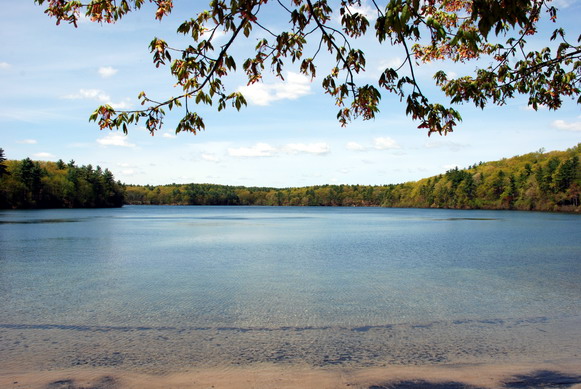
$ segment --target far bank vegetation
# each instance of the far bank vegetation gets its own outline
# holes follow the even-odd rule
[[[443,174],[413,182],[376,186],[354,185],[326,185],[292,188],[249,187],[208,184],[174,184],[158,186],[125,185],[115,180],[111,171],[89,165],[78,166],[74,163],[33,161],[28,158],[21,161],[6,160],[0,148],[0,208],[63,208],[118,207],[124,204],[167,205],[248,205],[271,206],[368,206],[466,209],[489,209],[581,212],[581,143],[565,151],[539,151],[498,161],[475,164],[464,169],[454,168]]]
[[[0,162],[0,208],[27,209],[56,208],[90,208],[121,207],[124,201],[122,184],[115,181],[113,174],[107,169],[90,165],[77,166],[73,160],[65,164],[61,159],[57,162],[35,161],[27,158],[20,161],[10,160]],[[4,158],[0,152],[0,160]]]
[[[244,187],[207,184],[176,184],[157,186],[145,186],[127,185],[125,191],[125,203],[130,204],[207,205],[316,206],[369,206],[469,209],[489,209],[581,212],[581,169],[580,165],[581,143],[565,151],[546,152],[542,150],[524,155],[492,162],[477,163],[464,169],[452,169],[443,174],[414,182],[377,186],[353,185],[327,185],[293,188]]]

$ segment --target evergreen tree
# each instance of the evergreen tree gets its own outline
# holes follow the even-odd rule
[[[576,154],[559,165],[554,175],[554,186],[555,192],[562,192],[567,190],[573,182],[577,174],[577,170],[579,165],[579,158]]]
[[[4,176],[9,174],[8,169],[5,163],[6,161],[6,159],[4,155],[4,151],[1,147],[0,150],[0,178]]]

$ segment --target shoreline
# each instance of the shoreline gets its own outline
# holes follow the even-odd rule
[[[331,389],[409,389],[413,388],[436,389],[452,388],[458,389],[526,388],[543,387],[581,389],[581,359],[568,359],[539,363],[467,364],[457,364],[414,366],[397,366],[358,368],[325,367],[319,368],[302,365],[283,366],[278,364],[264,363],[238,367],[230,366],[192,369],[181,372],[164,374],[152,374],[116,369],[88,368],[41,371],[0,372],[0,387],[8,389],[193,389],[203,388],[226,389],[296,388]]]

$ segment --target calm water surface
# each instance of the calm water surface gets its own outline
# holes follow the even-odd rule
[[[134,367],[152,366],[163,371],[202,363],[305,362],[317,365],[337,364],[432,363],[526,355],[531,358],[563,355],[573,357],[580,346],[581,282],[581,217],[577,215],[513,212],[356,208],[183,207],[128,206],[121,209],[13,211],[0,211],[0,355],[9,355],[0,369],[27,363],[34,369],[82,365]]]

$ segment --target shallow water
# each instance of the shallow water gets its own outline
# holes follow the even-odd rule
[[[0,356],[0,370],[22,366],[45,369],[76,366],[142,368],[164,372],[194,366],[243,365],[256,362],[303,363],[314,366],[344,365],[370,366],[520,359],[531,360],[574,357],[581,346],[581,217],[577,215],[512,212],[357,208],[177,207],[131,206],[120,209],[78,210],[0,211]]]

